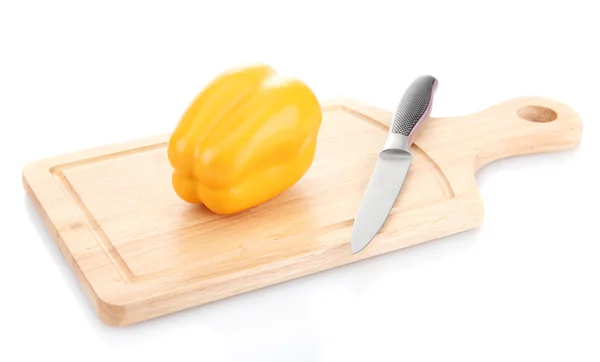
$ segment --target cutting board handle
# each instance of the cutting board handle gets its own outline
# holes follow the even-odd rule
[[[414,142],[426,150],[435,150],[432,158],[441,160],[451,154],[456,156],[456,152],[462,153],[463,159],[474,164],[474,173],[482,167],[496,160],[513,156],[558,151],[576,146],[580,142],[582,131],[581,117],[572,109],[566,105],[551,99],[536,97],[522,97],[509,100],[486,109],[469,115],[449,118],[431,118],[423,128],[421,137]]]
[[[475,172],[484,166],[498,159],[520,155],[558,151],[576,146],[580,142],[582,131],[582,122],[580,116],[571,108],[564,104],[550,99],[537,97],[523,97],[510,100],[470,116],[465,117],[465,121],[470,124],[464,128],[469,133],[469,125],[475,132],[479,131],[478,136],[468,135],[460,144],[468,146],[475,157],[474,164]]]

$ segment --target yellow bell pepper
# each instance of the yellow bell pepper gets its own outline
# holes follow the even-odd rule
[[[202,204],[215,213],[230,214],[239,212],[269,200],[292,186],[306,173],[313,161],[316,147],[317,136],[322,120],[322,111],[316,96],[306,84],[300,80],[279,75],[269,65],[260,64],[236,67],[219,74],[196,96],[179,121],[168,143],[168,160],[173,168],[172,185],[177,195],[186,202]]]

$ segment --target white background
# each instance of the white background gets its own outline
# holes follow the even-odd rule
[[[2,247],[0,253],[0,361],[16,361],[56,357],[64,361],[229,361],[600,361],[600,238],[598,234],[600,119],[598,100],[600,26],[591,1],[291,1],[160,1],[15,1],[0,2],[0,107],[2,176],[1,201]],[[564,102],[579,112],[585,125],[580,147],[563,152],[506,159],[489,165],[476,175],[485,205],[485,220],[481,228],[334,270],[121,329],[104,326],[97,318],[56,247],[27,200],[21,185],[21,170],[28,161],[86,148],[171,131],[189,102],[212,77],[231,66],[254,61],[265,62],[308,83],[321,99],[343,95],[392,110],[410,80],[422,73],[434,74],[440,81],[432,116],[451,116],[471,113],[519,95],[545,96]]]

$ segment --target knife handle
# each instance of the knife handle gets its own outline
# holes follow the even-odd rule
[[[423,120],[427,118],[431,112],[433,96],[437,88],[438,83],[437,79],[429,75],[424,75],[417,78],[413,81],[405,92],[399,103],[390,126],[388,137],[384,146],[384,150],[403,150],[408,151],[412,142],[412,137]]]

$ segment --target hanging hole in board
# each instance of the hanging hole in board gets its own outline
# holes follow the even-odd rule
[[[558,117],[557,113],[552,109],[540,106],[525,106],[520,108],[517,112],[518,116],[526,120],[533,122],[550,122],[556,120]]]

